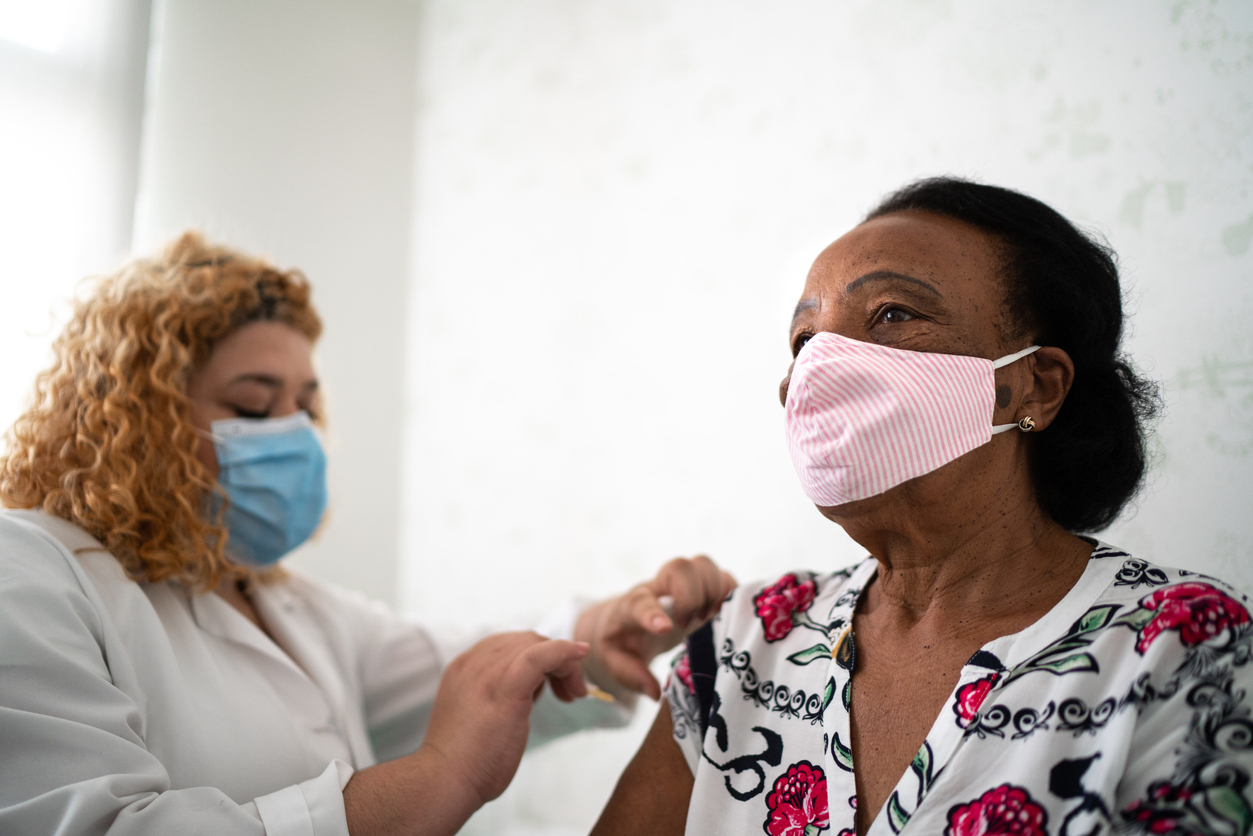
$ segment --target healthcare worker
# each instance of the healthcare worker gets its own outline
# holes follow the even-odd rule
[[[321,329],[304,276],[205,242],[189,232],[153,259],[135,261],[97,284],[54,345],[55,361],[38,379],[34,401],[9,432],[0,472],[0,569],[0,834],[450,834],[508,785],[529,738],[619,722],[633,692],[660,695],[646,663],[714,613],[734,582],[705,558],[669,562],[654,579],[621,596],[554,619],[545,636],[528,632],[493,635],[467,649],[364,598],[281,566],[279,559],[313,535],[326,508],[325,459],[318,435],[321,404],[310,353]],[[585,673],[595,686],[618,696],[617,705],[586,699]],[[471,577],[457,593],[469,603],[490,577]],[[674,599],[669,616],[658,600]],[[552,695],[535,700],[548,681]]]

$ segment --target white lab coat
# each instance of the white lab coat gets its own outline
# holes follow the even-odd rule
[[[464,645],[439,640],[431,631],[362,597],[293,572],[282,582],[259,585],[253,601],[277,644],[215,593],[192,595],[175,583],[139,584],[127,578],[117,560],[76,525],[33,511],[4,511],[0,513],[0,834],[245,834],[347,836],[342,790],[354,770],[411,752],[419,746],[443,667]],[[592,725],[620,725],[624,712],[586,699],[571,711],[550,698],[536,706],[533,729],[542,738]]]

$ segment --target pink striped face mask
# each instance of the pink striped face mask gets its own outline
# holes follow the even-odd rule
[[[808,339],[795,360],[786,398],[786,421],[790,452],[805,494],[818,506],[834,506],[878,495],[897,485],[930,472],[991,440],[992,435],[1014,428],[1018,424],[992,425],[995,396],[994,371],[1039,349],[1036,345],[994,361],[976,357],[902,350],[856,340],[825,331]]]

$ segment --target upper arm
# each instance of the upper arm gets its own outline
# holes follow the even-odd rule
[[[592,832],[592,836],[626,836],[630,834],[683,834],[693,786],[693,777],[683,753],[673,737],[673,727],[668,703],[663,699],[654,723],[636,755],[622,775],[610,799]]]

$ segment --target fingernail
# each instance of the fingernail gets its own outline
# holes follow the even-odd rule
[[[652,619],[651,624],[654,629],[665,629],[668,624],[668,620],[662,616],[656,616]]]
[[[658,604],[667,614],[672,616],[674,612],[675,600],[673,596],[669,595],[660,595],[657,600]]]

